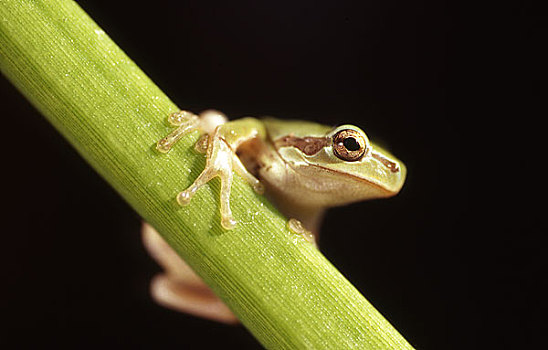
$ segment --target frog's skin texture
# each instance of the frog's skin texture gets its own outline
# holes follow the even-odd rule
[[[222,113],[210,110],[201,113],[199,117],[187,111],[180,111],[169,116],[168,121],[177,128],[157,143],[158,152],[166,153],[188,132],[198,130],[203,134],[196,145],[196,149],[207,154],[205,168],[191,186],[178,194],[177,200],[180,205],[189,205],[194,194],[212,178],[218,176],[221,181],[220,201],[221,223],[225,229],[232,229],[237,223],[230,209],[230,192],[234,171],[259,193],[265,193],[275,204],[278,209],[289,218],[288,227],[293,231],[315,241],[321,217],[326,208],[363,200],[393,196],[399,192],[405,180],[406,168],[399,160],[382,148],[371,142],[360,128],[352,125],[344,125],[334,128],[306,121],[287,121],[270,118],[263,119],[249,118],[228,121]],[[147,223],[143,225],[143,240],[150,253],[167,271],[155,278],[151,285],[152,294],[156,301],[165,306],[181,311],[227,323],[238,322],[230,311],[171,249]]]

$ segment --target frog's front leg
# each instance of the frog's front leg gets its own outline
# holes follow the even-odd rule
[[[233,218],[230,206],[230,194],[233,177],[232,164],[232,160],[234,153],[221,137],[215,135],[208,145],[207,159],[205,168],[191,186],[177,195],[177,200],[180,205],[184,206],[189,204],[196,191],[212,179],[217,176],[221,179],[220,201],[221,217],[221,223],[224,228],[231,229],[235,226],[236,222]]]
[[[182,115],[186,112],[179,112],[180,118],[175,115],[170,116],[170,123],[179,126],[176,130],[158,142],[158,150],[165,153],[187,132],[197,129],[208,134],[206,167],[190,187],[178,194],[177,200],[180,205],[187,205],[198,190],[213,178],[218,176],[221,181],[220,201],[221,217],[221,223],[224,228],[229,229],[233,228],[236,224],[230,208],[230,194],[234,170],[258,192],[262,194],[263,188],[259,181],[250,173],[246,169],[235,153],[239,145],[254,138],[264,139],[266,135],[263,124],[255,118],[245,118],[230,122],[215,120],[215,113],[221,113],[208,111],[198,117],[191,115]]]

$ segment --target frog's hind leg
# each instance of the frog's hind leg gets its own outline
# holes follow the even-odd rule
[[[238,320],[230,310],[209,288],[173,250],[148,223],[143,223],[142,230],[143,241],[146,248],[153,258],[165,269],[164,273],[155,276],[151,282],[151,293],[154,300],[161,305],[174,310],[225,323],[233,324],[238,323]]]

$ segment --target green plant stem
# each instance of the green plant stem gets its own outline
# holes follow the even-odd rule
[[[180,208],[175,201],[176,194],[190,184],[204,166],[204,157],[193,152],[192,145],[197,139],[197,133],[186,136],[168,156],[154,151],[155,142],[172,130],[165,123],[168,113],[179,110],[159,89],[110,39],[85,13],[75,2],[67,0],[0,0],[0,68],[3,73],[79,152],[125,199],[140,215],[154,226],[168,242],[214,290],[266,348],[330,348],[411,349],[410,345],[316,249],[303,238],[286,230],[286,221],[265,199],[255,194],[240,178],[235,179],[231,198],[234,215],[240,222],[236,229],[227,232],[220,227],[219,201],[219,183],[215,180],[199,192],[188,207]],[[86,244],[86,237],[80,237],[82,246]],[[21,142],[26,141],[22,133]]]

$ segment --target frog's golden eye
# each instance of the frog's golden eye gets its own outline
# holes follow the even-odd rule
[[[361,133],[355,130],[351,129],[345,129],[334,134],[333,139],[333,149],[335,156],[345,161],[353,162],[358,161],[363,158],[366,153],[367,147],[367,142],[365,136]]]

